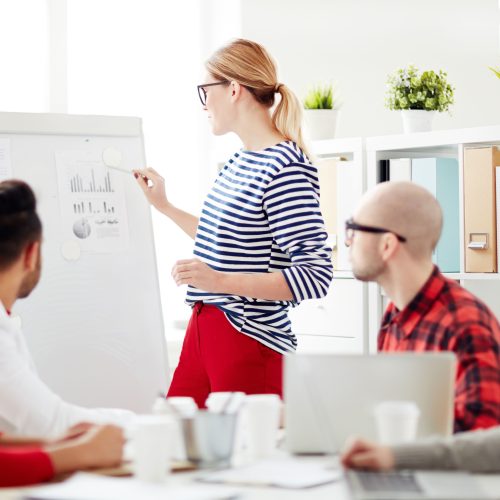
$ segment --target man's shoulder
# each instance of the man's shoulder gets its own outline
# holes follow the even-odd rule
[[[443,288],[443,292],[438,299],[436,306],[442,310],[444,316],[447,316],[457,334],[473,331],[479,332],[483,331],[487,334],[493,334],[498,342],[500,342],[500,325],[496,317],[487,305],[478,297],[452,280],[447,280],[446,286]]]

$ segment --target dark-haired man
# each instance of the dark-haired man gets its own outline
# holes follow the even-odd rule
[[[133,414],[125,410],[99,409],[87,409],[70,404],[64,401],[50,389],[37,375],[23,336],[16,323],[11,317],[10,312],[16,300],[28,296],[38,283],[41,270],[41,258],[40,249],[42,233],[42,226],[36,211],[36,200],[31,188],[23,181],[9,180],[0,183],[0,432],[14,432],[18,434],[52,437],[60,435],[73,425],[80,422],[104,422],[125,423]]]

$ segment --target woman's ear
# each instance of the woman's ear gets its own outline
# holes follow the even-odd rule
[[[237,82],[235,81],[231,81],[230,83],[231,93],[231,97],[233,101],[237,100],[239,97],[241,93],[242,86]]]

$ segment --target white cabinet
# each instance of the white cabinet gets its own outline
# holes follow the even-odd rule
[[[299,350],[362,353],[365,342],[366,323],[367,319],[365,312],[366,285],[352,278],[344,279],[334,279],[334,280],[326,297],[320,300],[307,300],[301,303],[298,307],[291,310],[290,315],[293,330],[298,336]]]

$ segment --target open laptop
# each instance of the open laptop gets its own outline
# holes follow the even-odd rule
[[[352,496],[354,500],[415,500],[419,499],[436,500],[477,500],[488,498],[475,477],[465,472],[417,471],[398,471],[381,473],[362,471],[346,471],[347,479]]]
[[[284,388],[287,449],[293,453],[330,453],[340,451],[348,437],[355,435],[377,440],[373,410],[377,403],[389,400],[411,400],[418,405],[420,412],[417,437],[435,435],[451,435],[453,420],[454,387],[456,364],[455,356],[451,353],[403,353],[396,354],[358,355],[298,354],[285,357]]]

